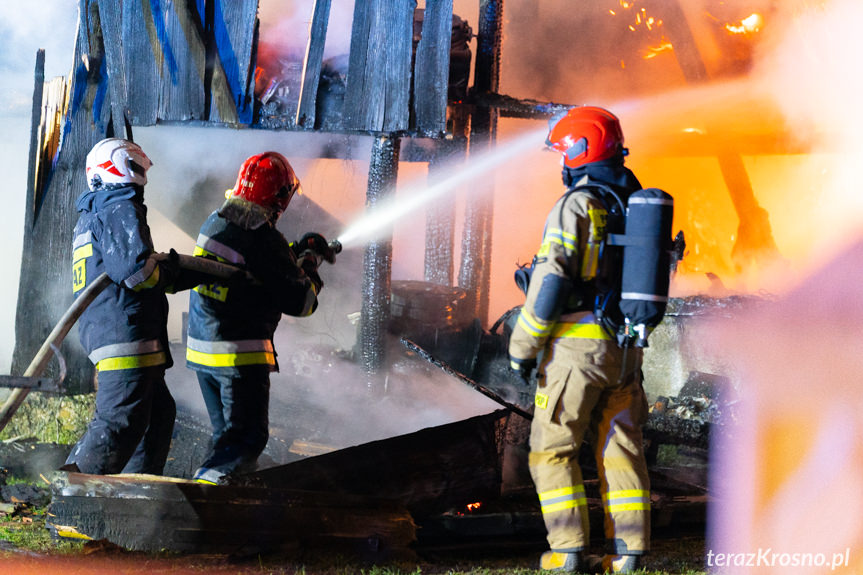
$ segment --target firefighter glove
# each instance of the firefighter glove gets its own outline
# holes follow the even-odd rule
[[[535,358],[524,359],[520,359],[510,356],[510,367],[519,377],[525,385],[530,385],[533,370],[537,367],[537,362]]]
[[[305,234],[295,245],[295,253],[301,254],[307,250],[313,251],[326,261],[331,264],[335,262],[335,251],[328,243],[324,236],[318,233],[311,232]]]
[[[315,293],[319,293],[323,286],[323,282],[317,270],[317,269],[321,262],[320,256],[319,256],[310,250],[306,250],[300,257],[299,264],[307,277],[309,277],[312,283],[315,287]]]

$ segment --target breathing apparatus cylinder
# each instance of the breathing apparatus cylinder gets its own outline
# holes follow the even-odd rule
[[[634,192],[628,199],[625,232],[623,240],[623,260],[621,282],[620,309],[625,319],[623,338],[633,339],[636,347],[645,347],[650,331],[661,322],[667,308],[670,277],[672,239],[673,197],[667,193],[654,187]]]

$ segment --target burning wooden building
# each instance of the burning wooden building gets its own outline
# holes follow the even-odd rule
[[[708,277],[718,290],[731,276],[781,260],[781,250],[751,174],[753,155],[792,156],[806,149],[785,139],[776,111],[756,100],[746,113],[727,122],[726,91],[708,92],[714,78],[737,79],[751,66],[755,35],[772,13],[770,5],[751,21],[748,13],[720,13],[719,2],[700,2],[710,19],[679,0],[593,3],[573,7],[571,2],[509,3],[499,0],[426,0],[421,12],[413,0],[356,2],[352,10],[349,50],[339,58],[324,57],[336,3],[328,0],[309,2],[308,27],[301,29],[305,50],[291,58],[262,43],[261,0],[133,3],[82,0],[72,75],[44,83],[37,59],[26,227],[13,371],[19,374],[71,301],[69,282],[74,200],[84,187],[83,158],[93,143],[110,134],[138,137],[152,129],[203,129],[239,140],[254,132],[284,139],[297,134],[316,139],[319,156],[360,165],[365,181],[362,202],[370,211],[394,196],[399,172],[421,163],[430,179],[452,169],[452,160],[479,157],[507,138],[536,127],[567,104],[618,102],[636,170],[674,193],[691,251],[678,272],[701,288]],[[536,246],[542,222],[524,223],[534,206],[543,213],[559,189],[557,168],[527,169],[534,158],[517,157],[506,172],[487,174],[463,199],[463,215],[458,219],[455,202],[438,202],[425,213],[421,274],[418,284],[394,280],[393,224],[354,253],[356,267],[337,280],[350,286],[360,306],[354,356],[372,387],[386,386],[389,332],[432,342],[457,371],[470,377],[497,373],[477,360],[496,343],[485,331],[500,312],[515,303],[511,260],[493,269],[503,253],[524,261]],[[72,341],[64,347],[70,392],[92,390],[92,367]],[[195,230],[205,215],[195,196],[170,212],[179,228]],[[679,390],[690,371],[704,367],[671,361],[648,373],[648,378],[677,380]],[[719,225],[704,214],[705,196],[721,197],[723,222]],[[330,216],[331,233],[341,234],[344,222],[311,199],[304,205]],[[504,96],[500,80],[508,69],[518,97]],[[662,103],[668,86],[691,90],[689,98],[669,96],[671,106]],[[708,173],[712,182],[691,192],[687,178]],[[665,161],[681,157],[687,174]],[[721,241],[705,230],[715,223],[722,232]],[[45,277],[59,289],[46,298]],[[705,112],[694,99],[703,98],[711,105]],[[459,336],[449,349],[443,335]]]

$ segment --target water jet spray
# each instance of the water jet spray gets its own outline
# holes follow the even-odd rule
[[[344,230],[332,244],[339,245],[338,252],[344,247],[354,247],[363,240],[370,241],[375,239],[392,223],[471,180],[485,175],[494,168],[511,159],[518,154],[534,148],[538,142],[543,142],[547,132],[547,126],[540,129],[528,132],[511,141],[497,144],[491,151],[478,155],[466,165],[458,168],[452,175],[424,189],[411,193],[413,189],[420,188],[420,185],[410,186],[405,190],[409,195],[398,198],[389,198],[370,208]]]

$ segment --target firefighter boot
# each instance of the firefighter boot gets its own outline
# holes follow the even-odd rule
[[[585,570],[590,573],[632,573],[639,569],[640,565],[640,555],[606,555],[602,557],[596,556],[589,556],[585,562]]]
[[[583,568],[582,552],[566,552],[550,550],[543,553],[541,557],[539,566],[541,570],[552,571],[566,573],[574,573],[579,571]]]

